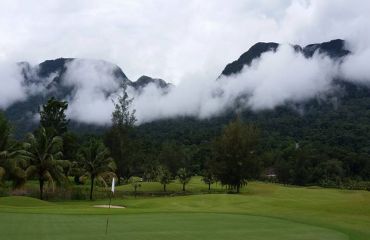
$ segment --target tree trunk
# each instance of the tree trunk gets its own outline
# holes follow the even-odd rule
[[[121,185],[121,178],[119,172],[118,174],[118,170],[116,173],[117,179],[117,185]]]
[[[185,183],[183,183],[183,191],[185,191]]]
[[[211,188],[211,183],[208,183],[208,189],[210,192]]]
[[[39,185],[40,195],[40,199],[43,200],[43,192],[44,180],[43,179],[39,179]]]
[[[94,181],[95,177],[93,175],[91,178],[91,183],[90,196],[90,200],[92,200],[93,193]]]
[[[240,185],[238,183],[237,188],[237,193],[240,193]]]
[[[166,184],[163,184],[163,189],[165,193],[166,191]]]

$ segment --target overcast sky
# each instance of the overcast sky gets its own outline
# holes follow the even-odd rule
[[[227,63],[237,58],[257,41],[271,41],[303,44],[325,41],[335,38],[344,38],[361,48],[369,42],[370,16],[370,1],[326,0],[200,0],[53,0],[42,1],[35,0],[0,0],[0,62],[29,61],[35,64],[44,60],[62,57],[74,57],[102,59],[118,64],[132,81],[143,75],[162,78],[175,83],[197,76],[212,78],[217,77]]]
[[[15,102],[27,99],[30,95],[46,91],[45,84],[53,79],[53,74],[36,86],[25,86],[20,72],[14,62],[25,61],[36,64],[45,60],[66,57],[101,59],[118,64],[132,81],[143,75],[160,78],[177,85],[164,95],[162,90],[151,84],[139,92],[129,89],[129,95],[135,97],[133,104],[140,123],[162,118],[181,116],[193,116],[205,118],[220,114],[242,96],[249,95],[242,105],[257,111],[261,109],[270,109],[291,101],[300,102],[328,92],[333,88],[333,79],[339,76],[363,84],[370,85],[370,69],[368,65],[370,57],[370,1],[327,0],[149,0],[32,0],[0,0],[0,108],[7,108]],[[77,86],[77,90],[70,93],[66,98],[69,102],[67,115],[72,119],[88,123],[109,124],[113,107],[111,96],[106,96],[106,90],[113,91],[117,88],[117,82],[112,73],[112,65],[97,61],[74,61],[69,64],[62,84]],[[323,55],[317,55],[309,59],[292,50],[289,44],[303,45],[327,41],[338,38],[344,39],[352,53],[339,64]],[[283,43],[276,53],[265,53],[250,66],[244,67],[240,74],[215,81],[227,63],[236,59],[258,41]],[[27,74],[35,74],[34,69]]]

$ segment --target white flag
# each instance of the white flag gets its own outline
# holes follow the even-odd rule
[[[112,193],[114,193],[115,185],[115,178],[113,178],[112,183],[111,189]]]

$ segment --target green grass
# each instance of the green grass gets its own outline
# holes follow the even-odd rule
[[[115,239],[249,239],[308,239],[343,240],[341,239],[364,240],[370,239],[370,192],[314,188],[288,187],[275,184],[268,184],[255,182],[248,185],[242,194],[205,194],[171,197],[149,197],[113,199],[112,204],[127,206],[127,209],[99,209],[92,206],[98,204],[106,204],[108,200],[90,201],[45,202],[35,199],[20,197],[10,197],[0,198],[0,234],[5,239]],[[148,191],[161,190],[161,185],[154,183],[144,184],[140,191]],[[198,191],[203,191],[207,186],[199,184],[199,179],[194,179],[188,188]],[[106,218],[109,214],[109,231],[107,236],[104,235]],[[117,188],[121,191],[130,186],[124,186]],[[179,185],[172,186],[181,189]]]

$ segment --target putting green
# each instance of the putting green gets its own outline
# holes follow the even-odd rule
[[[74,239],[78,240],[89,239],[149,239],[153,240],[158,239],[210,239],[214,240],[219,239],[245,239],[264,240],[268,239],[281,240],[340,240],[349,239],[346,235],[335,230],[273,218],[236,214],[192,213],[152,213],[111,215],[109,219],[109,224],[108,235],[105,237],[105,230],[106,216],[102,215],[74,215],[52,214],[30,214],[8,213],[0,213],[0,233],[8,240],[29,239],[27,240],[40,239]]]

